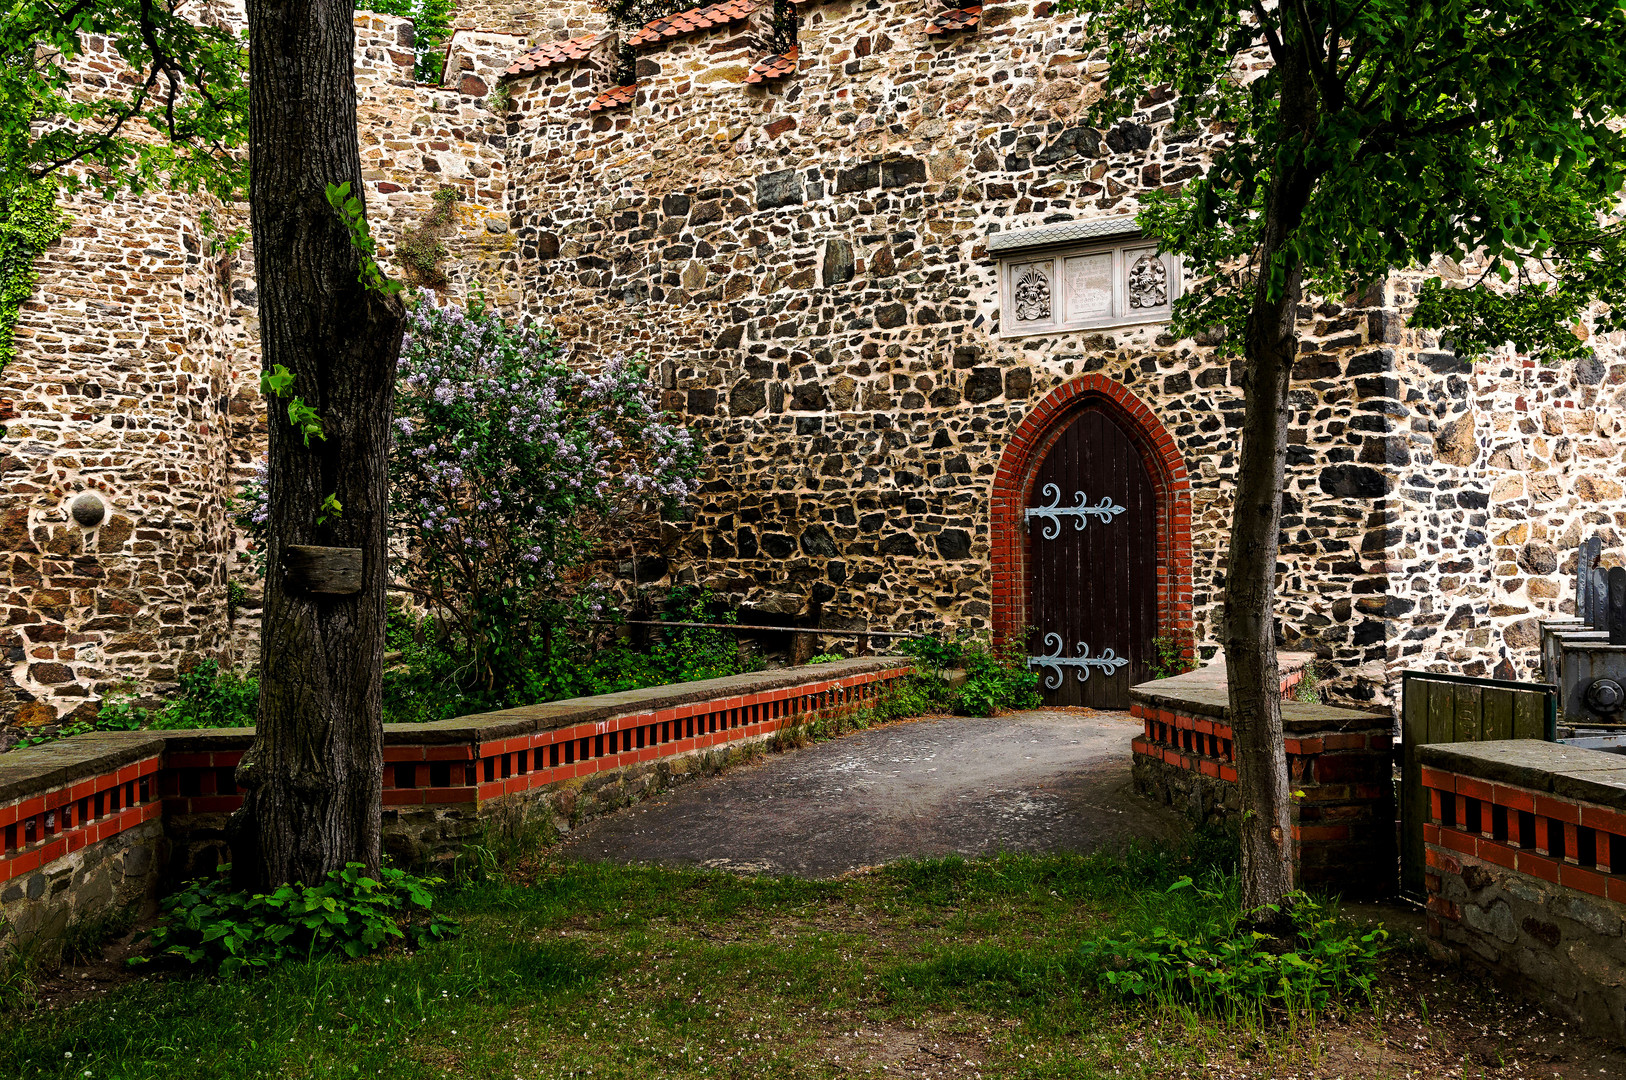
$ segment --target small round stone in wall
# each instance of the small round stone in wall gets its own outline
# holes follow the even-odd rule
[[[86,491],[75,498],[70,507],[73,518],[80,525],[86,528],[94,528],[102,522],[106,515],[106,505],[100,496],[94,492]]]

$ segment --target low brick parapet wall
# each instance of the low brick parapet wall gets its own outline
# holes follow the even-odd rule
[[[1529,739],[1419,746],[1421,781],[1429,797],[1429,816],[1424,828],[1429,937],[1435,952],[1481,966],[1561,1015],[1626,1040],[1626,757]]]
[[[385,725],[383,802],[385,846],[400,862],[422,863],[454,855],[491,823],[539,813],[565,828],[686,778],[715,770],[781,729],[862,709],[911,670],[908,660],[882,656],[560,701],[425,724]],[[20,936],[56,935],[72,920],[133,903],[151,903],[162,881],[208,871],[226,857],[226,818],[241,805],[234,771],[255,737],[252,727],[182,731],[97,732],[0,755],[0,914]]]
[[[1392,754],[1393,722],[1388,715],[1286,700],[1281,705],[1290,782],[1294,793],[1292,815],[1297,883],[1306,888],[1351,895],[1380,896],[1392,894],[1396,878],[1395,815]],[[1143,733],[1133,741],[1135,783],[1140,791],[1176,808],[1196,822],[1235,823],[1241,810],[1224,666],[1211,665],[1193,673],[1139,685],[1131,690],[1131,714],[1143,723]],[[1292,672],[1283,677],[1284,691],[1299,680]]]

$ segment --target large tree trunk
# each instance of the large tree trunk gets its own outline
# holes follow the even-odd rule
[[[1291,830],[1291,805],[1281,717],[1280,682],[1275,643],[1276,574],[1289,418],[1288,392],[1298,347],[1297,310],[1302,290],[1302,270],[1287,241],[1302,218],[1313,178],[1299,162],[1285,155],[1273,173],[1257,263],[1258,275],[1246,320],[1243,429],[1224,592],[1224,639],[1229,703],[1241,800],[1242,903],[1257,925],[1279,931],[1285,927],[1284,910],[1273,910],[1293,888],[1294,845]],[[1283,18],[1285,47],[1278,69],[1284,131],[1308,135],[1315,121],[1316,98],[1292,18]],[[1283,273],[1274,286],[1270,267],[1280,259]]]
[[[381,676],[385,623],[387,454],[396,364],[405,320],[401,302],[366,289],[358,282],[359,257],[346,226],[325,198],[326,185],[347,182],[358,197],[362,193],[353,66],[353,8],[350,0],[249,0],[251,206],[263,366],[285,365],[296,377],[292,391],[318,410],[326,436],[307,445],[287,420],[286,401],[268,400],[270,512],[262,631],[260,712],[255,741],[237,771],[246,801],[231,823],[234,875],[239,887],[265,889],[287,881],[313,882],[352,860],[379,867],[382,772]],[[293,543],[362,549],[362,591],[342,596],[304,594],[283,581],[283,551]],[[336,494],[343,511],[318,525],[327,496]]]

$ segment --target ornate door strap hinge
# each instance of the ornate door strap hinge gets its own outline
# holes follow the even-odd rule
[[[1083,491],[1075,491],[1075,505],[1071,507],[1060,507],[1061,490],[1054,484],[1046,484],[1043,490],[1045,495],[1050,501],[1048,506],[1025,508],[1024,524],[1030,526],[1035,518],[1044,520],[1045,524],[1041,534],[1044,539],[1057,539],[1061,533],[1061,517],[1073,517],[1076,532],[1085,527],[1087,517],[1096,517],[1106,524],[1125,511],[1126,507],[1114,504],[1109,497],[1103,496],[1097,505],[1091,506],[1086,505],[1087,497]]]
[[[1072,658],[1061,656],[1065,644],[1060,634],[1048,632],[1045,636],[1045,646],[1052,651],[1048,656],[1027,658],[1029,668],[1049,668],[1051,673],[1046,676],[1044,683],[1047,689],[1055,690],[1060,688],[1065,677],[1062,669],[1068,667],[1075,668],[1078,682],[1087,682],[1091,668],[1100,670],[1109,677],[1115,674],[1117,670],[1130,664],[1128,659],[1116,656],[1115,651],[1109,648],[1097,657],[1090,657],[1087,643],[1079,642],[1077,647],[1079,655]]]

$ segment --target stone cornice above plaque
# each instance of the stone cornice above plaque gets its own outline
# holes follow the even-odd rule
[[[1036,227],[1014,229],[988,235],[987,248],[990,255],[1006,255],[1010,253],[1060,245],[1135,238],[1142,234],[1132,215],[1118,215],[1113,217],[1090,220],[1065,222]]]

